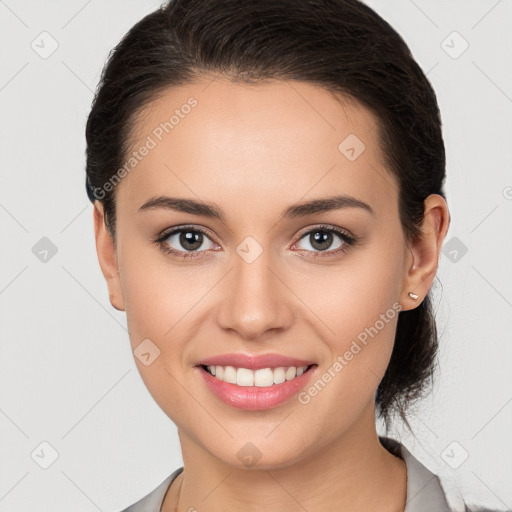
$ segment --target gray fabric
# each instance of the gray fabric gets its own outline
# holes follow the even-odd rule
[[[162,503],[167,490],[175,478],[183,471],[183,467],[176,470],[169,476],[155,489],[136,503],[120,512],[160,512]]]
[[[390,438],[379,437],[381,444],[392,453],[400,457],[405,461],[407,468],[407,492],[405,512],[453,512],[448,504],[445,493],[441,485],[439,478],[418,461],[406,448],[405,446]]]
[[[402,444],[392,438],[379,437],[381,443],[387,450],[403,459],[407,468],[407,495],[405,512],[454,512],[455,509],[450,508],[444,491],[439,478],[418,461]],[[121,512],[160,512],[164,497],[173,480],[183,471],[183,467],[176,470],[170,475],[150,493]]]

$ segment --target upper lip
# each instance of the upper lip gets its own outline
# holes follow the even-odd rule
[[[253,355],[241,353],[233,353],[229,354],[221,354],[198,361],[197,366],[205,365],[206,366],[231,366],[239,368],[245,368],[254,370],[259,369],[273,367],[295,367],[308,366],[315,363],[311,361],[304,360],[273,353]]]

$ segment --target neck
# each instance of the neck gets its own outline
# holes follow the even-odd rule
[[[375,427],[373,406],[350,430],[312,455],[284,468],[274,469],[236,468],[212,456],[191,439],[180,433],[184,465],[184,469],[166,494],[161,512],[186,512],[192,510],[207,510],[211,512],[234,510],[275,512],[284,510],[302,512],[370,510],[377,512],[400,512],[404,510],[406,498],[406,468],[404,462],[387,451],[379,442]]]

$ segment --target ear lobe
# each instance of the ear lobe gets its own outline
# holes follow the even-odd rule
[[[435,277],[438,266],[442,245],[450,223],[450,217],[446,201],[439,194],[431,194],[424,202],[424,218],[420,235],[410,242],[409,247],[411,261],[404,284],[402,295],[406,297],[404,302],[405,306],[402,310],[409,310],[419,305],[428,292]],[[418,295],[418,300],[413,300],[409,295],[410,291]]]
[[[103,204],[97,199],[94,204],[94,208],[93,212],[94,218],[94,227],[96,248],[99,264],[103,275],[106,281],[109,292],[111,304],[116,309],[124,311],[124,301],[120,279],[118,266],[117,255],[114,241],[105,224]]]

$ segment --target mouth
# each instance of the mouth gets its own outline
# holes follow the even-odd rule
[[[285,366],[250,369],[243,367],[199,364],[195,367],[207,389],[215,397],[231,407],[251,411],[271,409],[290,402],[292,398],[302,390],[314,376],[318,367],[317,363],[299,366]]]
[[[253,370],[241,367],[237,368],[232,366],[210,365],[199,365],[202,369],[216,379],[220,381],[236,385],[242,387],[269,387],[277,385],[296,379],[313,368],[316,364],[304,365],[306,366],[270,367]]]

